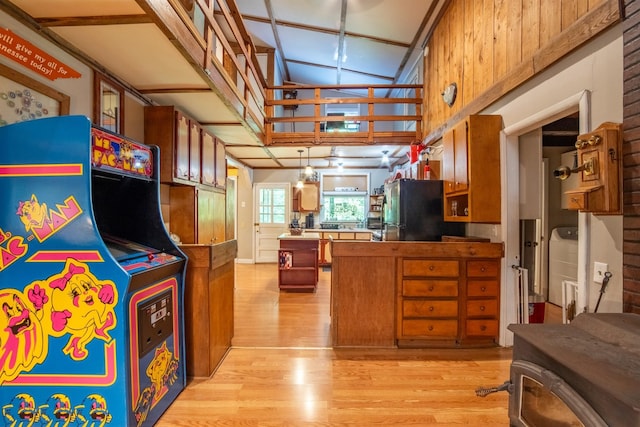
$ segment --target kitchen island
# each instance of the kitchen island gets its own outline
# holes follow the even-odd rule
[[[334,347],[464,347],[497,345],[499,330],[500,282],[501,259],[504,255],[504,243],[470,242],[379,242],[333,241],[331,245],[332,261],[331,318],[332,342]]]
[[[344,228],[323,228],[305,229],[303,234],[312,233],[318,233],[320,237],[319,244],[319,250],[318,254],[319,260],[319,266],[324,267],[331,265],[331,253],[329,249],[330,241],[345,240],[371,241],[372,230],[370,229],[354,227],[346,227]]]
[[[299,235],[293,235],[290,233],[284,233],[277,237],[280,243],[278,254],[278,277],[280,290],[299,291],[309,291],[313,292],[316,290],[319,276],[318,267],[318,252],[320,236],[318,233],[306,232]]]

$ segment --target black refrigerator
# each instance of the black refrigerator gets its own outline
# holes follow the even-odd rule
[[[384,189],[383,219],[384,223],[383,240],[392,241],[440,241],[443,235],[464,236],[465,230],[463,223],[443,222],[443,182],[439,180],[420,180],[400,179],[385,184]]]

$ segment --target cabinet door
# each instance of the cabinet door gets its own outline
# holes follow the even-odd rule
[[[201,163],[200,159],[201,155],[200,149],[201,145],[201,134],[199,125],[195,121],[190,121],[189,124],[189,180],[195,183],[200,183],[201,167]]]
[[[455,174],[454,131],[452,129],[444,133],[442,143],[443,148],[442,159],[442,176],[445,194],[454,192],[455,188],[454,186],[455,182]]]
[[[183,244],[193,244],[198,243],[198,230],[196,218],[199,216],[199,204],[196,199],[197,197],[196,187],[183,185],[179,186],[170,186],[170,230],[179,236]]]
[[[208,191],[200,190],[202,191],[197,191],[197,201],[198,209],[197,222],[198,226],[197,243],[200,244],[213,244],[215,239],[214,234],[214,221],[215,199],[214,197],[215,193]]]
[[[215,185],[215,138],[210,134],[203,131],[202,134],[202,163],[201,172],[202,176],[201,180],[202,184],[213,186]]]
[[[225,188],[226,184],[227,171],[226,166],[226,151],[224,142],[216,138],[215,141],[215,185],[220,188]]]
[[[319,212],[319,182],[305,182],[300,194],[299,198],[300,202],[300,212]]]
[[[469,185],[468,178],[468,140],[467,123],[466,120],[461,122],[453,129],[454,143],[454,191],[463,191],[467,190]]]
[[[175,138],[175,167],[174,176],[177,178],[187,180],[189,179],[189,154],[190,150],[189,129],[189,119],[179,112],[176,112],[176,125],[175,129],[176,133]]]
[[[213,209],[212,213],[213,235],[213,243],[221,243],[226,241],[226,194],[221,192],[217,191],[213,193]]]

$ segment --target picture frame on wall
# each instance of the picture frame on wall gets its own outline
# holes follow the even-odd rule
[[[70,97],[5,65],[0,64],[0,126],[41,118],[68,115],[70,110]]]

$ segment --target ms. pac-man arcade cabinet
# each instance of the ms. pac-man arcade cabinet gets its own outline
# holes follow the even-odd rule
[[[161,217],[158,172],[158,149],[92,127],[87,117],[65,116],[24,122],[0,127],[0,388],[1,426],[151,426],[184,388],[185,378],[183,324],[183,281],[187,259],[169,237]]]

